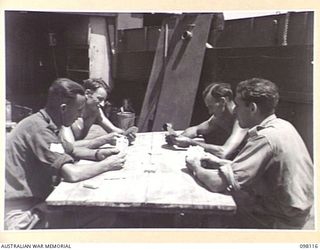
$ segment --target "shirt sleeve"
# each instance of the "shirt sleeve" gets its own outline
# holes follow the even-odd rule
[[[45,165],[52,167],[58,170],[66,163],[71,163],[75,161],[71,156],[67,154],[64,146],[57,136],[51,131],[48,128],[47,130],[43,130],[36,134],[31,138],[31,147],[35,156],[41,162]]]
[[[258,176],[265,171],[273,157],[272,156],[272,150],[270,145],[267,139],[263,136],[257,136],[257,137],[249,139],[247,143],[244,147],[239,153],[232,163],[220,167],[220,171],[223,173],[227,180],[229,185],[233,187],[236,191],[246,186],[255,181]]]

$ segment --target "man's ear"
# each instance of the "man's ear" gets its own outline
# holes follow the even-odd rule
[[[252,102],[249,104],[250,110],[252,112],[257,112],[258,111],[258,107],[256,103]]]
[[[85,95],[88,96],[86,95],[91,95],[92,93],[93,92],[89,89],[85,89]]]
[[[65,112],[65,111],[67,107],[67,105],[65,104],[61,104],[60,106],[60,110],[63,112]]]
[[[227,103],[226,97],[220,97],[220,103],[222,104],[226,104],[226,101]]]

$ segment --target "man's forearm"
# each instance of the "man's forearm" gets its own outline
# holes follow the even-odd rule
[[[200,146],[204,148],[205,150],[206,151],[215,155],[221,158],[224,158],[225,155],[224,148],[221,146],[216,145],[208,144],[204,142],[195,140],[196,139],[190,139],[190,145],[195,146]]]
[[[74,147],[86,147],[88,148],[91,141],[92,140],[89,140],[85,139],[87,140],[78,140],[73,143]]]
[[[202,183],[212,192],[222,192],[226,189],[227,185],[227,182],[225,178],[219,171],[220,170],[205,169],[201,167],[197,167],[194,172],[195,178],[196,178]]]
[[[85,147],[81,147],[75,146],[72,153],[72,156],[77,159],[94,160],[96,160],[96,154],[97,150],[91,149]]]
[[[105,137],[101,136],[96,138],[88,140],[83,140],[75,141],[74,146],[75,147],[85,147],[89,149],[96,149],[100,147],[105,144],[106,144],[106,140]]]
[[[87,165],[89,164],[84,164],[77,166],[76,166],[72,164],[66,164],[62,167],[61,174],[65,181],[70,182],[76,182],[88,179],[100,174],[106,171],[108,171],[109,166],[101,162],[98,162]]]
[[[184,130],[181,134],[181,135],[189,138],[193,138],[197,137],[197,128],[195,125],[194,127],[190,127]]]

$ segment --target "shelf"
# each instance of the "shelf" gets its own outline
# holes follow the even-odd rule
[[[89,73],[89,70],[81,69],[67,69],[67,71],[77,72],[88,73]]]

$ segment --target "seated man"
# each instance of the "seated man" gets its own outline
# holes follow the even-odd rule
[[[225,83],[213,83],[208,85],[203,92],[204,101],[211,116],[210,118],[199,125],[187,128],[181,135],[176,137],[172,135],[168,135],[166,138],[167,142],[181,147],[185,147],[198,145],[204,148],[206,151],[223,158],[230,157],[237,147],[241,142],[246,134],[246,130],[240,128],[237,120],[234,114],[234,110],[233,93],[229,84]],[[208,135],[210,134],[214,135],[214,144],[225,144],[221,146],[213,145],[192,139],[200,135]]]
[[[119,137],[119,134],[124,134],[125,131],[113,125],[104,114],[101,108],[105,101],[109,90],[110,89],[106,83],[101,79],[95,78],[85,80],[83,85],[85,89],[86,102],[84,107],[82,116],[77,119],[70,127],[62,127],[63,135],[64,139],[71,143],[75,146],[83,146],[91,148],[97,148],[102,145],[108,143],[115,144],[116,138]],[[93,124],[97,124],[103,128],[108,134],[101,136],[88,140],[84,140]],[[135,134],[130,132],[127,136],[130,141],[133,141],[135,138]]]
[[[294,127],[288,122],[279,118],[274,114],[279,98],[278,90],[275,84],[265,79],[254,78],[238,83],[235,101],[235,110],[240,127],[249,129],[244,146],[233,161],[223,160],[208,154],[204,157],[186,157],[186,163],[188,168],[198,180],[213,192],[219,192],[230,191],[237,204],[237,215],[232,220],[231,227],[252,228],[291,229],[299,229],[303,227],[308,218],[313,202],[313,165],[305,145],[302,139]],[[206,164],[204,168],[203,160]],[[217,169],[207,169],[211,167]]]
[[[50,223],[64,222],[62,218],[58,217],[49,221],[50,216],[46,212],[44,201],[51,192],[56,181],[62,178],[68,182],[75,182],[87,179],[107,171],[121,168],[125,161],[125,155],[114,149],[107,149],[95,150],[84,148],[73,148],[72,144],[66,142],[60,138],[59,129],[63,126],[69,126],[81,115],[85,102],[84,90],[82,86],[66,78],[60,78],[55,80],[49,89],[47,103],[45,108],[21,121],[11,132],[8,136],[6,141],[5,198],[5,229],[21,229],[40,228],[51,227]],[[89,165],[74,165],[74,158],[84,158],[98,161]],[[79,216],[89,223],[85,216]],[[78,225],[81,226],[81,220],[77,220]],[[67,226],[72,227],[76,224]]]

